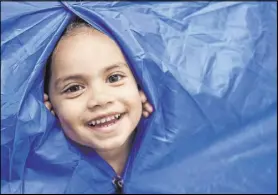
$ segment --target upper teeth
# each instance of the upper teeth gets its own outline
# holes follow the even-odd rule
[[[116,114],[116,115],[103,118],[97,120],[93,120],[89,122],[89,125],[93,125],[100,124],[116,119],[120,119],[118,118],[122,115],[120,114]]]

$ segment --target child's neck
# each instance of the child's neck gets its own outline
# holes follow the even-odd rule
[[[104,151],[98,151],[98,154],[110,165],[119,176],[121,175],[125,166],[126,160],[127,162],[128,157],[132,142],[132,137],[128,139],[121,147],[113,149],[114,150]]]

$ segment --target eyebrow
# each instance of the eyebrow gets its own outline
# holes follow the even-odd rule
[[[71,75],[63,77],[56,79],[54,87],[55,85],[56,87],[61,83],[65,82],[69,80],[81,80],[85,77],[81,74],[73,74],[75,75]],[[116,68],[119,68],[124,67],[128,68],[128,65],[125,63],[115,63],[117,64],[113,64],[107,67],[105,67],[103,71],[106,72],[110,71]]]
[[[104,67],[104,72],[107,72],[113,69],[118,68],[124,67],[128,68],[128,65],[125,63],[115,63],[117,64],[113,64],[105,68]]]

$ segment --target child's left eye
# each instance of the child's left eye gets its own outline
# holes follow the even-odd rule
[[[114,74],[114,75],[109,76],[107,80],[107,82],[112,83],[116,82],[122,79],[123,77],[123,76],[118,74]]]

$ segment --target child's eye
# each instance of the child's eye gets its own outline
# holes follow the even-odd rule
[[[122,79],[123,77],[123,76],[119,74],[116,74],[109,76],[107,80],[107,82],[112,83],[116,82]]]
[[[79,85],[74,85],[68,88],[63,92],[68,93],[73,93],[78,91],[82,89],[83,89],[83,87]]]

